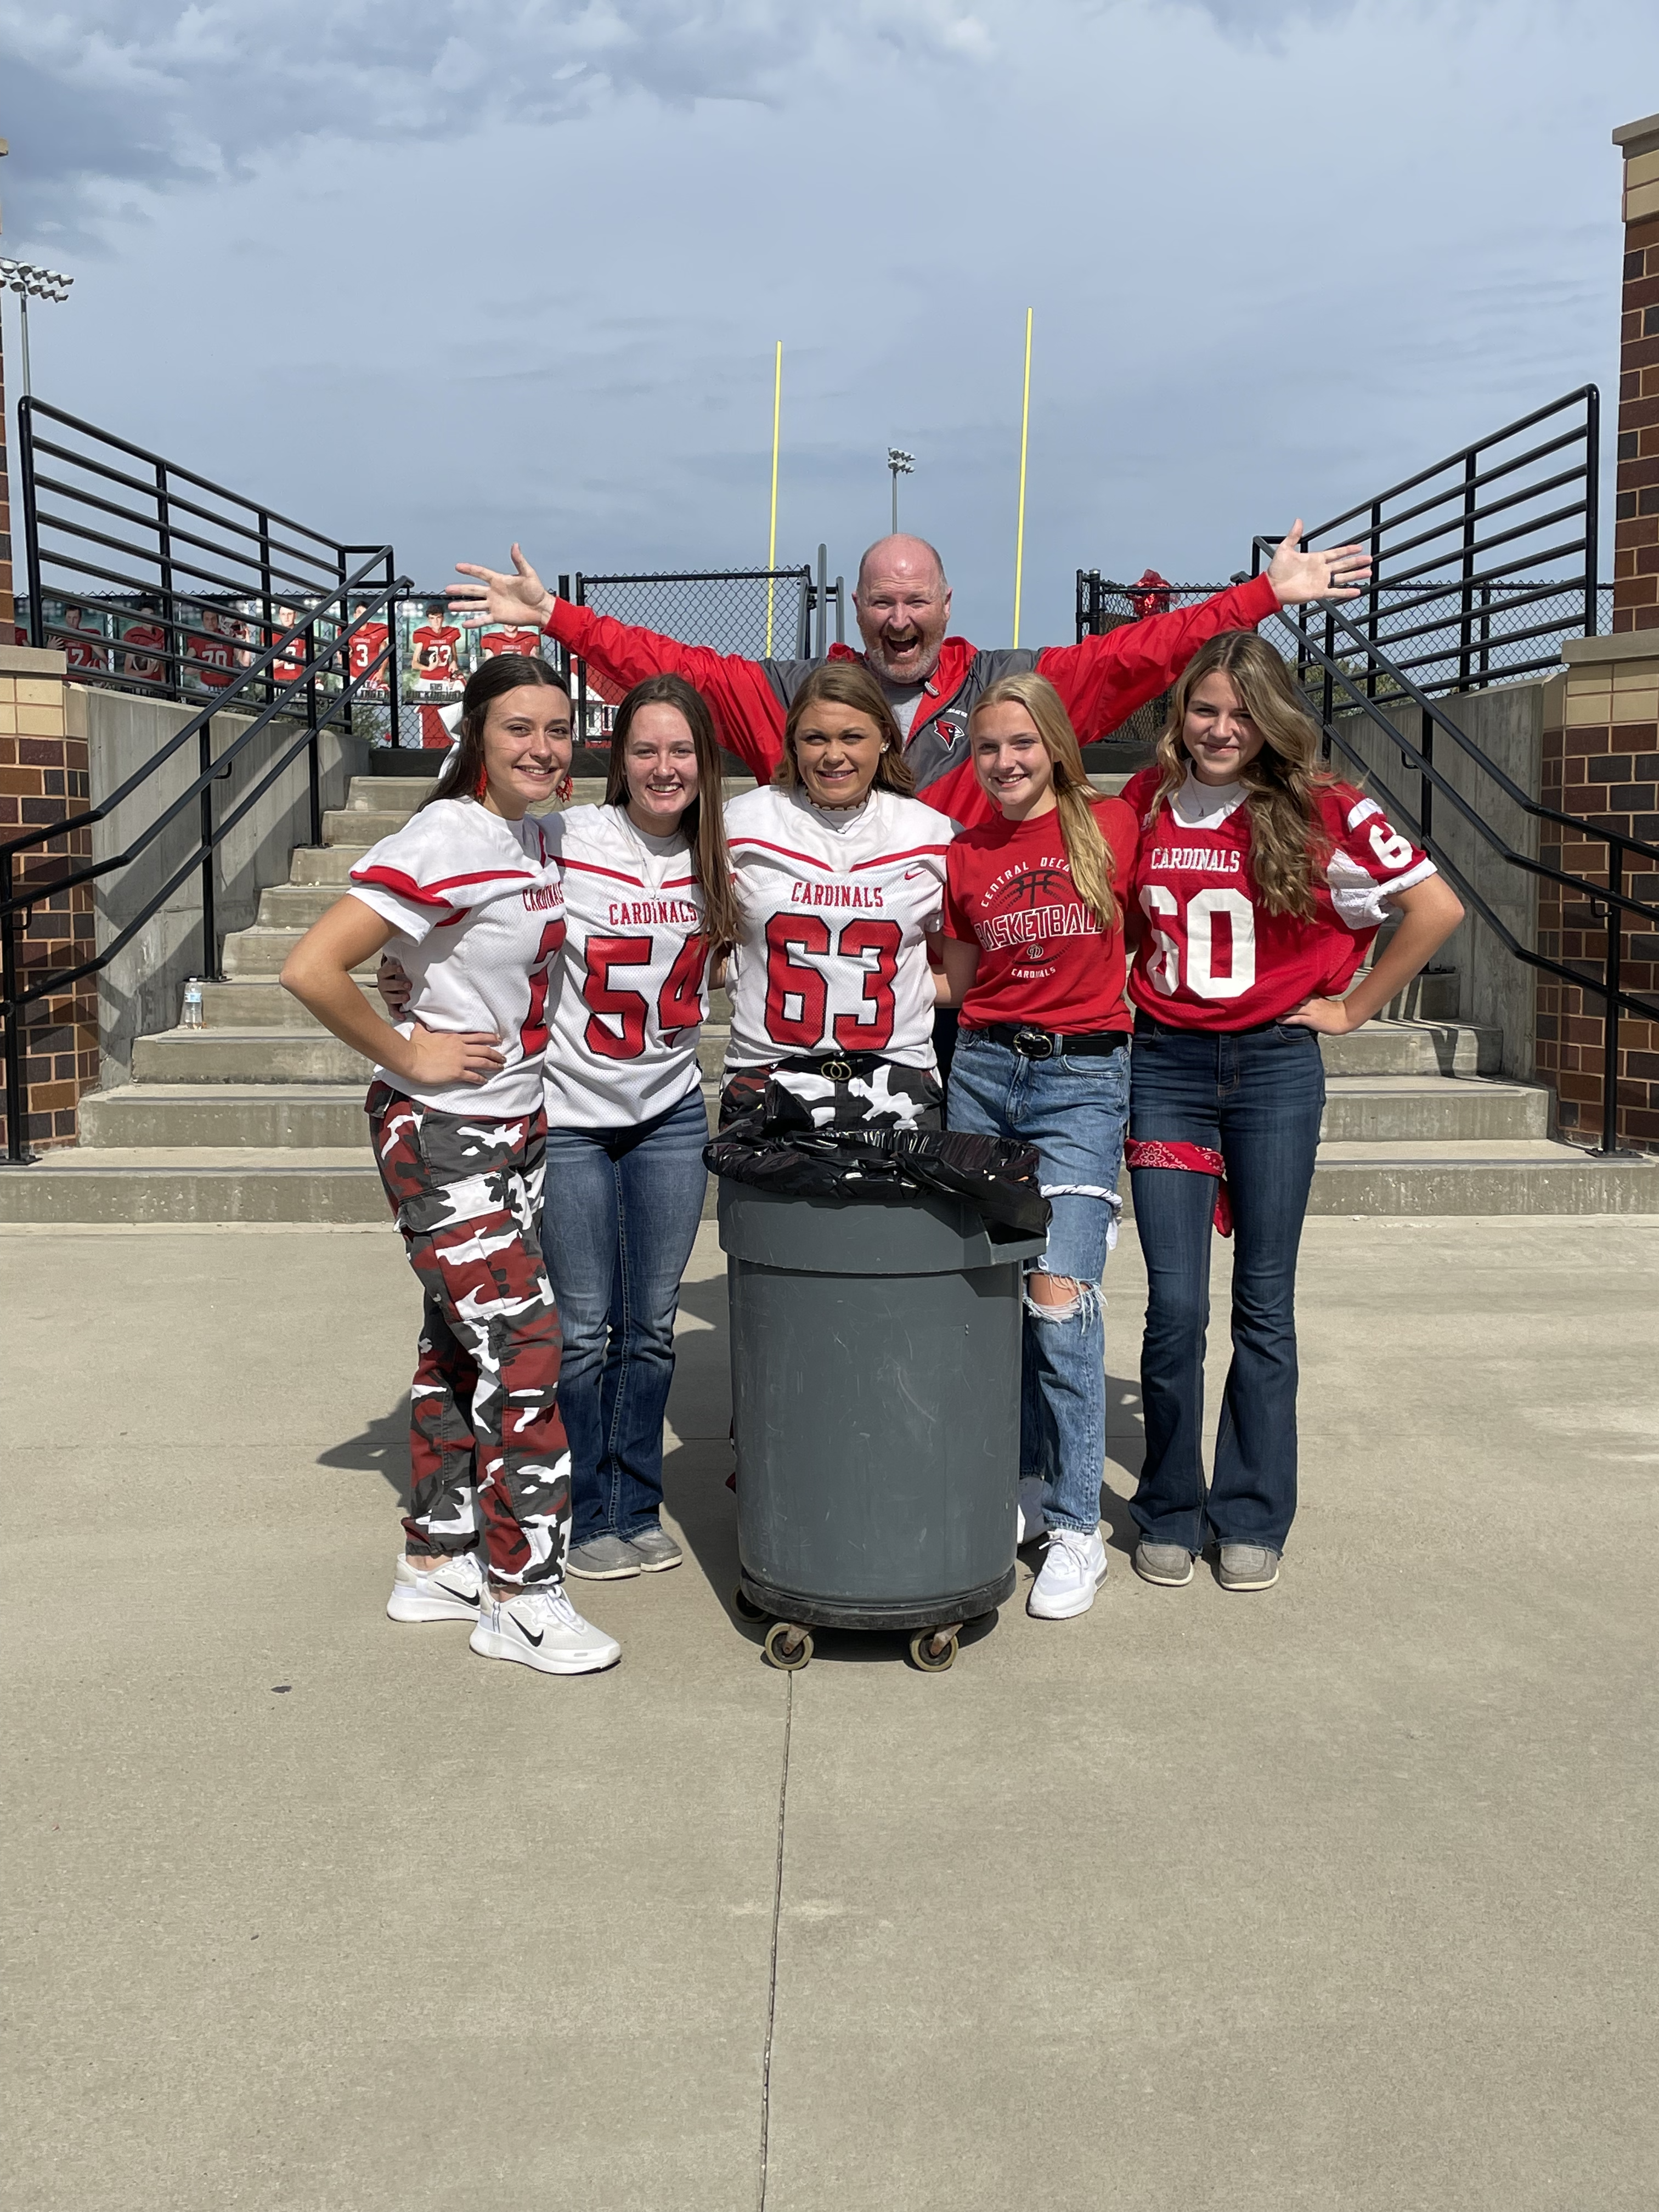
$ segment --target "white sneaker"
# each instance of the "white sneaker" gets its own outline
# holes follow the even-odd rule
[[[562,1582],[507,1597],[487,1597],[469,1645],[479,1656],[512,1661],[556,1675],[601,1671],[617,1663],[621,1655],[620,1644],[585,1620],[576,1611]]]
[[[1062,1528],[1050,1532],[1042,1565],[1028,1600],[1028,1612],[1035,1617],[1051,1620],[1070,1619],[1085,1612],[1091,1607],[1099,1586],[1107,1577],[1108,1559],[1099,1528],[1087,1533]]]
[[[1040,1477],[1028,1476],[1020,1478],[1018,1488],[1017,1518],[1017,1548],[1040,1540],[1046,1531],[1045,1510],[1051,1495],[1048,1485]]]
[[[393,1589],[386,1605],[388,1617],[398,1623],[479,1620],[485,1595],[485,1580],[476,1550],[459,1554],[427,1571],[419,1570],[406,1556],[399,1556],[395,1564]]]

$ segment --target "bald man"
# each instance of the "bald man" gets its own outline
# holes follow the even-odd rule
[[[1055,685],[1082,742],[1098,740],[1169,688],[1201,644],[1222,630],[1252,629],[1281,605],[1351,595],[1370,570],[1370,558],[1357,545],[1302,553],[1298,519],[1263,575],[1190,607],[1139,621],[1068,647],[984,650],[948,633],[951,594],[940,556],[927,541],[901,533],[876,542],[862,556],[854,601],[863,653],[836,644],[829,659],[862,658],[884,686],[902,732],[918,797],[966,827],[991,819],[993,810],[975,780],[966,737],[969,714],[985,688],[1003,676],[1037,670]],[[471,622],[536,623],[618,693],[658,672],[680,673],[700,690],[715,715],[722,743],[764,784],[780,761],[787,708],[816,661],[745,659],[685,644],[562,600],[550,593],[514,544],[513,574],[459,563],[458,571],[477,580],[450,590],[454,610]]]

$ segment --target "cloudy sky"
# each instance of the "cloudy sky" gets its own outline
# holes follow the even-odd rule
[[[402,568],[434,582],[459,558],[500,559],[515,532],[545,571],[756,563],[765,555],[774,342],[786,348],[779,558],[805,561],[827,540],[833,573],[887,525],[889,443],[915,453],[902,518],[942,544],[957,586],[957,627],[989,645],[1010,631],[1024,311],[1035,319],[1024,639],[1068,637],[1075,568],[1209,579],[1243,563],[1253,530],[1323,519],[1448,449],[1587,380],[1616,391],[1619,167],[1609,130],[1659,107],[1659,7],[1623,0],[0,0],[4,251],[73,272],[70,304],[38,308],[31,327],[37,392],[352,541],[394,541]]]

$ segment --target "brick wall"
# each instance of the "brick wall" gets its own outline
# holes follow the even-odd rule
[[[3,348],[0,345],[0,645],[9,644],[15,636],[15,611],[9,480],[8,425],[10,419],[6,407]]]
[[[1547,714],[1542,752],[1542,797],[1545,803],[1652,843],[1659,843],[1659,626],[1638,632],[1566,641],[1567,676],[1547,689],[1560,713]],[[1538,994],[1536,1070],[1556,1090],[1561,1133],[1599,1142],[1603,1116],[1603,1024],[1600,998],[1540,977]],[[1623,1018],[1616,1095],[1620,1139],[1631,1147],[1659,1150],[1659,1024]],[[1606,951],[1606,927],[1585,900],[1567,899],[1547,883],[1540,884],[1538,948],[1545,954],[1601,974]],[[1626,929],[1621,939],[1621,982],[1632,993],[1659,996],[1659,935]],[[1595,881],[1605,881],[1607,848],[1598,841],[1562,836],[1546,823],[1540,859]],[[1626,864],[1624,888],[1632,896],[1659,903],[1659,871],[1633,860]]]
[[[85,694],[66,685],[64,654],[0,643],[0,842],[80,811],[88,803],[88,759],[84,716]],[[27,1006],[21,1024],[27,1097],[26,1139],[34,1150],[76,1140],[79,1097],[99,1081],[96,981],[89,975],[64,994]],[[16,944],[20,984],[91,956],[95,929],[92,885],[85,884],[52,896],[33,909]],[[51,883],[91,854],[90,831],[82,830],[15,860],[15,888],[21,890]],[[0,1097],[0,1146],[6,1141],[3,1098]]]
[[[1659,117],[1650,117],[1613,133],[1624,155],[1625,254],[1615,506],[1613,632],[1620,633],[1659,628]]]

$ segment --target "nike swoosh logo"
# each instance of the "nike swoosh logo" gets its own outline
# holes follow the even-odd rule
[[[544,1632],[539,1632],[532,1635],[516,1616],[509,1614],[507,1617],[512,1620],[514,1624],[526,1641],[534,1647],[539,1647],[544,1639]]]
[[[454,1600],[477,1607],[481,1603],[478,1593],[468,1593],[447,1584],[440,1583],[438,1587]]]

